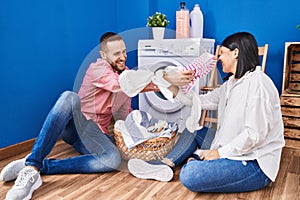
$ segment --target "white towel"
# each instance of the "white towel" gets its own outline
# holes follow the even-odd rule
[[[131,97],[135,96],[145,88],[151,81],[155,84],[157,85],[161,92],[166,98],[172,102],[174,101],[173,97],[173,93],[171,91],[167,89],[171,84],[163,78],[163,76],[164,70],[159,70],[154,73],[148,70],[126,70],[120,74],[119,79],[120,86],[123,92],[127,94],[127,95]]]
[[[136,70],[138,71],[132,70],[124,70],[119,76],[119,83],[122,90],[122,91],[130,97],[131,97],[135,96],[145,88],[151,81],[154,75],[154,73],[148,70]]]

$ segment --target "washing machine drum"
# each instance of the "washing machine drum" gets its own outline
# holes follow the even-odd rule
[[[147,92],[145,93],[144,93],[146,101],[147,101],[148,105],[150,105],[152,109],[153,109],[161,113],[169,114],[180,111],[184,106],[184,105],[178,102],[171,102],[165,98],[161,92]],[[167,67],[168,66],[183,66],[183,64],[173,59],[172,61],[161,61],[156,63],[149,67],[147,68],[154,72],[160,69],[163,69]]]
[[[171,102],[166,99],[165,98],[160,92],[147,92],[149,93],[145,94],[146,100],[149,105],[151,105],[151,108],[161,113],[165,113],[167,114],[176,112],[182,109],[183,105],[181,103],[175,102]]]

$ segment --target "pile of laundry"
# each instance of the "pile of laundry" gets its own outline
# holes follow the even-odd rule
[[[117,120],[114,126],[115,129],[122,134],[124,142],[128,149],[130,149],[150,139],[160,137],[166,137],[171,138],[173,132],[178,130],[178,125],[174,122],[169,122],[153,118],[150,114],[143,111],[138,110],[134,110],[127,116],[125,120]]]

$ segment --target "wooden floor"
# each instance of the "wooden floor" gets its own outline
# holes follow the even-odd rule
[[[125,161],[121,166],[119,170],[111,173],[91,174],[59,175],[42,175],[43,184],[34,194],[32,199],[37,200],[58,200],[62,199],[69,200],[77,199],[82,200],[114,199],[112,200],[143,199],[186,199],[190,200],[195,199],[208,200],[247,199],[254,199],[275,200],[279,199],[294,200],[300,200],[300,148],[284,147],[282,156],[281,166],[277,180],[270,186],[258,191],[243,193],[220,194],[206,193],[197,193],[189,191],[180,183],[178,174],[181,168],[176,169],[174,179],[170,182],[160,182],[152,180],[142,180],[134,177],[128,172]],[[68,145],[59,141],[49,156],[55,158],[70,157],[78,154]],[[0,182],[0,200],[4,199],[6,193],[12,186],[14,182]],[[26,156],[30,152],[28,151],[16,156],[0,160],[0,169],[13,160]]]

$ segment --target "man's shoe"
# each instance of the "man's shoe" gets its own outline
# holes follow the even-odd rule
[[[142,160],[138,159],[130,159],[128,162],[128,168],[131,174],[137,177],[137,178],[146,179],[152,179],[160,181],[170,181],[173,177],[173,172],[171,168],[169,166],[165,165],[156,165],[150,164]]]
[[[18,174],[25,166],[25,161],[28,156],[24,157],[26,158],[16,160],[11,162],[3,168],[3,169],[0,174],[0,180],[5,181],[11,181],[16,179],[18,175]]]
[[[27,167],[24,167],[20,172],[17,178],[13,187],[7,192],[5,200],[27,200],[31,199],[32,195],[33,192],[42,185],[42,180],[40,175],[39,172],[31,168]]]

